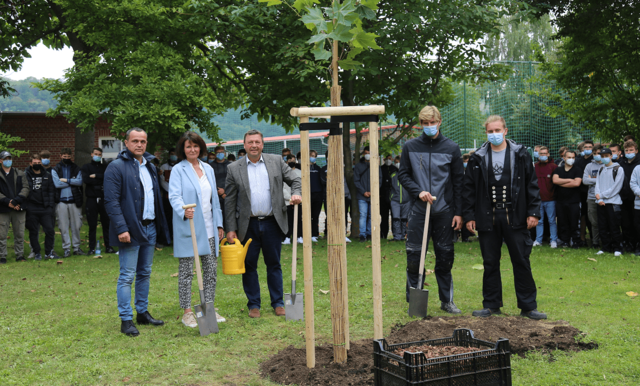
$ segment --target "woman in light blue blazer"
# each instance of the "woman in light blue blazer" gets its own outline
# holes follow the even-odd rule
[[[186,326],[194,328],[198,326],[195,317],[191,309],[191,292],[193,275],[194,255],[189,219],[193,219],[196,235],[198,251],[203,267],[203,277],[205,298],[206,302],[214,302],[217,277],[217,258],[219,251],[219,241],[224,236],[222,215],[217,194],[217,187],[213,169],[199,158],[207,155],[207,149],[204,141],[196,132],[188,131],[180,139],[176,147],[176,153],[181,161],[172,168],[169,184],[169,198],[173,211],[173,238],[174,257],[179,258],[179,297],[180,307],[184,309],[182,321]],[[195,203],[197,207],[184,210],[182,206]],[[218,323],[226,320],[216,313]]]

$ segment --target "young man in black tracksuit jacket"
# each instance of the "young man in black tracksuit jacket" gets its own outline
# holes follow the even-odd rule
[[[540,218],[540,207],[541,199],[534,165],[526,147],[506,139],[507,129],[504,119],[496,115],[488,116],[485,126],[489,141],[482,145],[470,158],[465,175],[463,199],[463,216],[469,231],[477,231],[484,265],[483,282],[483,310],[473,311],[472,316],[485,317],[501,313],[500,309],[503,305],[500,266],[502,242],[506,243],[512,263],[517,301],[517,305],[521,310],[521,315],[533,319],[546,319],[546,314],[537,311],[537,292],[532,273],[529,259],[533,244],[529,230],[537,225]]]
[[[439,110],[433,106],[427,106],[421,110],[419,117],[424,132],[421,136],[406,142],[402,149],[398,180],[414,199],[408,221],[408,231],[406,247],[407,255],[407,271],[406,298],[409,303],[409,287],[419,288],[419,265],[425,221],[427,201],[431,203],[428,237],[433,238],[436,260],[434,271],[438,285],[441,309],[456,314],[462,313],[453,302],[453,283],[451,271],[454,260],[454,232],[462,227],[462,192],[464,169],[459,146],[439,132],[442,121]]]
[[[54,229],[55,187],[51,175],[46,170],[41,162],[41,158],[39,154],[33,154],[31,157],[31,165],[24,171],[31,191],[23,206],[27,212],[26,217],[26,228],[29,232],[30,246],[36,260],[42,260],[41,248],[39,242],[39,230],[41,224],[45,234],[44,253],[46,259],[56,259],[60,257],[54,251],[54,243],[55,233]]]
[[[624,169],[624,180],[622,189],[619,194],[622,200],[622,212],[621,225],[625,252],[630,253],[640,252],[640,244],[637,239],[637,229],[635,229],[634,216],[634,208],[635,196],[630,185],[631,176],[636,166],[640,165],[640,157],[637,156],[638,152],[637,145],[633,140],[624,142],[624,157],[619,159],[619,165]]]
[[[86,185],[86,208],[87,220],[89,227],[89,250],[88,254],[95,254],[98,217],[99,214],[102,226],[105,249],[105,253],[115,253],[115,251],[110,245],[109,234],[110,220],[104,206],[104,174],[107,166],[102,161],[102,148],[94,148],[91,153],[92,161],[82,166],[81,170],[83,183]]]

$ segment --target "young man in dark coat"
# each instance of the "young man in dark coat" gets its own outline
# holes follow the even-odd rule
[[[419,118],[424,132],[420,137],[407,141],[402,149],[398,181],[407,190],[414,200],[408,221],[408,230],[406,247],[407,255],[407,268],[406,299],[409,303],[409,287],[419,288],[419,264],[425,223],[426,205],[430,203],[431,207],[427,240],[431,237],[434,243],[435,261],[434,273],[437,281],[441,309],[453,314],[462,313],[453,301],[454,293],[453,280],[451,272],[454,261],[454,231],[461,229],[462,223],[462,192],[464,169],[459,146],[450,139],[445,137],[440,130],[442,122],[439,110],[433,106],[426,106],[420,111]]]
[[[23,206],[30,192],[29,185],[26,180],[24,173],[16,168],[12,167],[12,156],[7,150],[0,152],[0,193],[0,264],[6,264],[7,248],[7,237],[10,224],[14,235],[14,247],[15,257],[17,262],[26,261],[24,257],[24,232],[26,216]]]
[[[92,161],[82,166],[82,178],[86,188],[85,192],[86,196],[86,207],[87,219],[89,227],[89,250],[88,254],[94,254],[96,249],[98,214],[102,225],[103,240],[105,247],[105,253],[115,253],[115,251],[110,245],[109,235],[110,221],[104,206],[104,174],[106,170],[106,166],[102,161],[102,148],[93,148],[91,155]]]
[[[500,265],[502,243],[506,242],[512,262],[517,300],[522,316],[534,319],[546,319],[547,315],[537,310],[537,292],[532,273],[529,259],[533,244],[529,230],[537,225],[540,218],[540,195],[535,172],[531,157],[524,146],[505,138],[508,131],[504,119],[496,114],[487,118],[485,125],[488,140],[470,158],[464,180],[463,216],[469,231],[478,231],[480,246],[484,264],[483,285],[483,310],[473,311],[472,316],[485,317],[501,313],[500,309],[503,305]]]
[[[41,162],[41,157],[38,153],[31,156],[31,165],[26,169],[25,174],[31,191],[27,199],[24,204],[24,208],[27,212],[26,219],[26,227],[29,232],[30,246],[36,260],[42,260],[41,248],[39,242],[39,229],[41,224],[45,234],[45,246],[44,251],[45,259],[55,259],[60,257],[54,251],[54,243],[55,233],[54,229],[55,187],[51,176],[46,170]]]

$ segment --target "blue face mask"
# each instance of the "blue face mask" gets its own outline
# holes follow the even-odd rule
[[[201,160],[206,163],[208,161],[208,157],[206,156],[204,157],[202,157]]]
[[[219,160],[223,160],[225,157],[225,153],[216,153],[216,158]]]
[[[465,169],[467,167],[467,163],[465,162],[463,164]]]
[[[629,153],[625,154],[625,157],[630,160],[634,158],[635,158],[636,154],[637,153]]]
[[[584,151],[584,155],[589,156],[587,155],[591,155],[592,151],[591,149],[585,149]]]
[[[503,133],[489,133],[488,135],[487,133],[488,141],[495,146],[499,146],[504,140]]]
[[[208,161],[206,161],[210,164],[213,164],[215,161],[215,159],[208,159]]]
[[[581,154],[579,155],[584,156],[585,154],[585,152],[583,151],[579,153]]]
[[[238,159],[238,161],[244,158],[244,156],[239,156]]]
[[[101,156],[92,156],[93,161],[96,162],[101,162],[102,158]]]
[[[540,156],[539,159],[540,161],[545,162],[548,160],[548,156]]]
[[[611,158],[607,157],[603,157],[605,158],[602,158],[602,163],[606,165],[607,165],[611,162]]]
[[[50,159],[42,159],[41,162],[42,160],[42,165],[47,166],[50,164]]]
[[[600,162],[602,159],[603,158],[599,155],[594,155],[594,159],[596,162]]]
[[[311,163],[315,163],[316,162],[316,158],[314,157],[310,157],[310,161]]]
[[[3,160],[3,166],[7,168],[10,168],[12,165],[12,160]]]
[[[173,162],[177,161],[177,156],[175,155],[170,155],[169,158],[169,160]]]
[[[533,154],[534,157],[537,158],[539,157],[539,152],[534,151]]]
[[[438,132],[438,126],[436,125],[432,125],[434,126],[423,126],[423,130],[426,135],[429,136],[435,136]]]
[[[613,160],[617,160],[618,158],[618,154],[613,154],[612,157]]]

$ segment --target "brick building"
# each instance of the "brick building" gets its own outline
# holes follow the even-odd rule
[[[67,121],[65,113],[52,118],[46,116],[45,112],[0,112],[0,132],[23,138],[23,142],[16,143],[12,146],[16,149],[29,151],[29,153],[18,157],[14,157],[14,166],[20,169],[27,167],[30,162],[30,154],[44,150],[49,150],[52,155],[51,160],[53,166],[60,161],[60,149],[67,147],[75,150],[74,159],[77,164],[81,165],[89,161],[89,155],[92,147],[101,147],[104,151],[103,158],[108,159],[114,158],[123,146],[121,142],[111,135],[109,122],[99,121],[95,126],[93,133],[80,133],[75,124]],[[93,146],[76,148],[78,138],[82,138],[84,143],[90,143],[90,136],[93,136]]]

